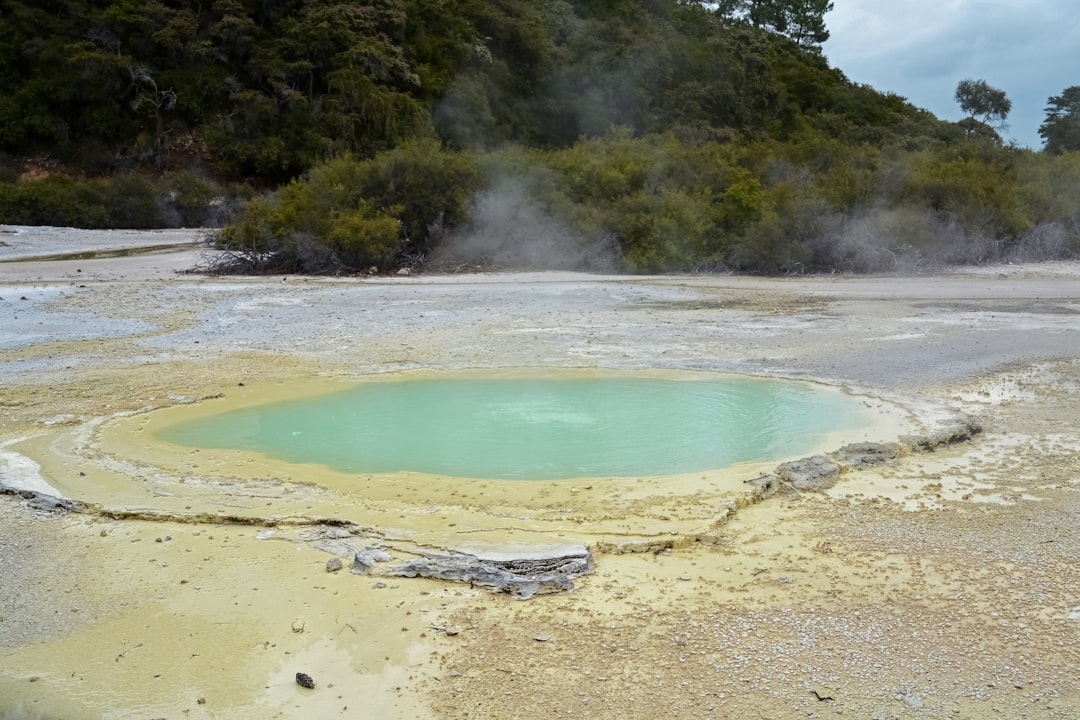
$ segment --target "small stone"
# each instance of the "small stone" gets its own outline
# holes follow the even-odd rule
[[[335,556],[326,562],[326,571],[331,573],[339,571],[343,568],[343,564],[341,559]]]
[[[909,706],[913,708],[918,709],[922,708],[924,705],[922,698],[916,695],[907,695],[903,697],[904,702]]]
[[[197,700],[197,704],[201,705],[206,704],[206,700],[205,697],[199,697]]]

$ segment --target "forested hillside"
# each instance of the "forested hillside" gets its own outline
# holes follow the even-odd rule
[[[1072,151],[1052,155],[1005,147],[985,122],[945,123],[894,95],[851,83],[820,54],[827,0],[735,0],[706,4],[676,0],[384,0],[377,2],[326,0],[7,0],[0,8],[0,222],[142,226],[217,222],[248,200],[221,237],[247,264],[318,272],[404,265],[574,267],[646,272],[727,269],[761,272],[912,269],[928,263],[1067,256],[1080,250],[1080,162]]]

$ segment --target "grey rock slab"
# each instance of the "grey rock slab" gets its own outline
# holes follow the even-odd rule
[[[592,557],[588,549],[581,545],[566,545],[516,550],[485,550],[473,552],[431,552],[423,557],[398,563],[387,570],[389,574],[407,577],[424,577],[463,582],[491,587],[525,600],[535,595],[568,591],[574,588],[572,579],[592,572]]]

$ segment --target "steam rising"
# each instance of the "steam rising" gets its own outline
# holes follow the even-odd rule
[[[610,235],[592,239],[583,236],[566,222],[544,208],[530,193],[523,182],[517,179],[504,179],[474,196],[467,221],[441,240],[431,260],[432,267],[448,270],[470,268],[528,270],[571,270],[597,272],[616,272],[619,268],[617,241]]]

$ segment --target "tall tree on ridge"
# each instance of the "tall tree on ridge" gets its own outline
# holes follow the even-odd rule
[[[1053,96],[1048,99],[1048,106],[1045,110],[1047,114],[1045,122],[1041,125],[1038,131],[1044,142],[1046,151],[1053,154],[1059,154],[1063,152],[1080,150],[1080,86],[1073,86],[1065,89],[1060,96]]]
[[[986,129],[999,130],[1006,128],[1005,121],[1013,105],[1004,91],[990,86],[983,80],[966,79],[959,82],[955,92],[955,100],[969,117],[960,123],[969,137],[981,133],[985,133]]]
[[[825,26],[824,15],[833,9],[833,0],[721,0],[715,4],[717,13],[722,16],[744,21],[756,27],[767,29],[788,36],[803,47],[815,48],[828,39],[829,33]]]

